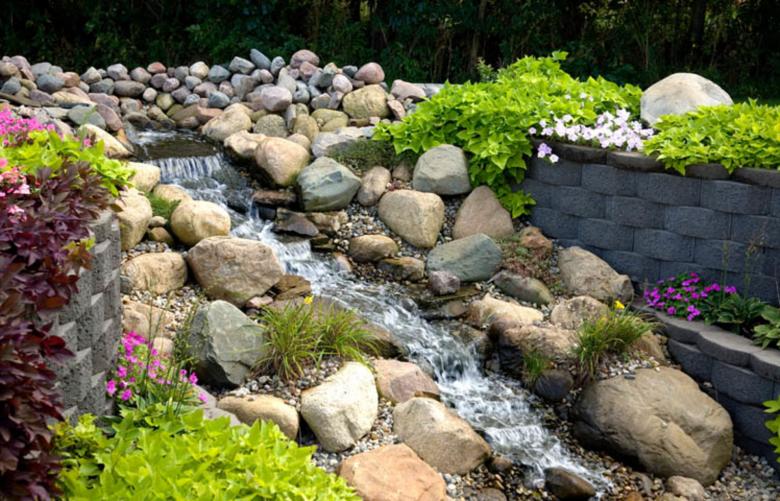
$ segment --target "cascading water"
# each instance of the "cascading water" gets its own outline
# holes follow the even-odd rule
[[[552,466],[565,467],[586,478],[603,491],[608,482],[595,467],[584,465],[581,460],[572,456],[556,436],[544,427],[541,413],[529,404],[529,394],[517,381],[494,374],[486,374],[481,368],[478,357],[471,347],[448,331],[443,325],[426,321],[400,285],[371,283],[340,271],[326,255],[312,253],[308,241],[281,242],[271,230],[271,223],[248,213],[236,212],[230,199],[241,195],[248,199],[249,189],[224,156],[218,153],[201,156],[155,158],[151,152],[149,161],[161,167],[162,182],[178,184],[187,189],[193,198],[212,201],[226,207],[233,221],[232,235],[261,241],[272,247],[288,272],[303,276],[309,280],[315,293],[330,298],[358,311],[365,318],[388,329],[406,347],[409,358],[431,369],[441,390],[443,400],[476,429],[482,432],[494,450],[530,467],[531,480],[542,480],[544,468]],[[136,136],[148,145],[154,142],[154,133],[140,133]]]

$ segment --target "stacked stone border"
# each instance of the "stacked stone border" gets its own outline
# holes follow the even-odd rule
[[[708,280],[725,281],[742,289],[746,276],[750,283],[748,294],[778,304],[778,278],[780,274],[780,171],[766,169],[738,168],[731,177],[722,166],[714,164],[689,167],[685,177],[666,169],[656,159],[637,153],[615,152],[574,145],[552,144],[553,151],[563,159],[554,165],[537,158],[530,159],[525,181],[518,186],[533,196],[538,204],[532,209],[531,222],[565,246],[578,245],[595,253],[620,272],[627,274],[638,284],[649,283],[681,273],[696,271]]]
[[[773,436],[764,423],[774,415],[764,412],[763,402],[780,396],[780,349],[762,349],[746,338],[702,322],[690,322],[684,319],[669,316],[638,303],[634,306],[656,317],[661,323],[668,338],[667,348],[674,361],[680,364],[683,371],[699,382],[703,390],[722,405],[729,413],[733,422],[736,443],[749,452],[764,457],[780,473],[779,457],[767,440]]]
[[[57,377],[57,385],[62,395],[66,417],[72,417],[88,412],[98,415],[112,414],[112,405],[106,394],[106,375],[113,366],[114,358],[122,333],[120,279],[121,252],[119,226],[113,211],[104,211],[90,226],[95,242],[91,252],[93,257],[91,270],[83,270],[77,283],[79,292],[73,295],[68,305],[60,309],[44,313],[45,320],[53,322],[52,333],[63,338],[68,348],[75,356],[54,367]]]

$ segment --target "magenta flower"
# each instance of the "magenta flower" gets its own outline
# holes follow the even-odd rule
[[[198,378],[197,376],[193,371],[188,378],[189,383],[193,385],[197,384],[198,380]]]
[[[200,394],[199,392],[198,398],[201,402],[205,404],[207,401],[207,395],[206,397],[205,393],[201,392]]]
[[[127,368],[124,366],[121,365],[117,367],[117,374],[120,378],[124,378],[127,377],[128,371],[127,373]]]
[[[116,393],[117,389],[116,386],[116,382],[113,380],[109,380],[106,384],[106,390],[108,394],[108,395],[112,396]]]
[[[128,388],[129,389],[126,389],[121,393],[120,397],[122,401],[126,401],[130,400],[131,397],[132,399],[132,390]]]

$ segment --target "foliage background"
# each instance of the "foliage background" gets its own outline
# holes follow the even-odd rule
[[[696,71],[722,84],[734,96],[780,97],[780,7],[777,0],[263,0],[4,0],[0,32],[0,53],[25,55],[33,61],[44,60],[82,71],[91,65],[104,66],[118,61],[130,66],[147,64],[156,58],[168,64],[186,64],[202,58],[208,62],[227,62],[232,56],[256,47],[270,56],[288,57],[298,48],[310,48],[340,65],[376,60],[383,65],[389,79],[402,78],[411,81],[461,82],[475,77],[478,57],[495,66],[504,66],[524,55],[545,55],[557,49],[571,53],[565,69],[576,76],[601,75],[619,82],[629,82],[645,86],[673,71]]]

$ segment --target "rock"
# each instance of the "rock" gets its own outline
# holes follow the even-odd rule
[[[218,91],[214,91],[208,95],[208,107],[222,109],[226,107],[230,104],[230,98],[223,93]]]
[[[429,288],[435,295],[440,296],[455,294],[460,288],[461,283],[459,277],[455,274],[449,271],[440,270],[442,271],[433,271],[429,272]]]
[[[483,234],[477,234],[436,246],[428,255],[426,265],[428,271],[448,271],[454,274],[463,282],[488,280],[500,266],[502,261],[502,252],[491,238]]]
[[[307,150],[300,145],[284,139],[271,137],[264,140],[256,150],[255,158],[264,175],[276,185],[285,187],[293,184],[297,176],[309,162],[310,156]]]
[[[91,139],[93,143],[101,141],[104,143],[104,151],[106,155],[111,158],[125,158],[132,155],[131,151],[117,139],[107,132],[92,124],[86,123],[78,129]]]
[[[118,63],[110,65],[106,69],[106,73],[108,77],[114,80],[127,80],[130,78],[128,74],[128,69],[123,65]]]
[[[139,255],[125,262],[122,266],[121,273],[128,278],[133,290],[146,290],[158,294],[163,294],[181,288],[187,280],[187,267],[182,255],[176,252],[162,252],[158,253],[148,253]]]
[[[316,225],[309,220],[304,214],[281,208],[276,210],[276,218],[274,222],[273,231],[279,233],[286,233],[306,237],[313,237],[319,234],[319,230]]]
[[[269,69],[271,73],[275,76],[279,74],[280,70],[285,66],[285,61],[281,56],[277,56],[272,59],[270,68]]]
[[[150,192],[159,184],[161,173],[160,168],[154,165],[135,162],[128,162],[127,166],[134,171],[134,173],[130,180],[136,189],[145,192]]]
[[[514,230],[511,216],[507,210],[503,208],[491,189],[486,186],[479,186],[473,190],[463,202],[457,213],[454,225],[452,230],[453,238],[458,239],[479,233],[483,233],[494,239],[502,239],[512,235]]]
[[[311,164],[303,168],[298,175],[297,183],[300,196],[305,212],[339,210],[347,207],[357,192],[360,186],[360,180],[351,170],[332,159],[327,157],[322,157],[317,159]]]
[[[262,88],[260,96],[262,104],[265,109],[271,112],[279,112],[283,111],[292,104],[292,93],[286,88],[278,86],[270,86]]]
[[[534,383],[533,388],[533,392],[548,402],[555,403],[562,401],[574,387],[574,379],[568,371],[559,369],[547,369],[542,372]]]
[[[373,62],[369,62],[360,67],[360,69],[355,73],[354,77],[356,80],[360,80],[368,84],[378,84],[384,80],[385,76],[383,69],[378,63]]]
[[[345,112],[352,118],[359,119],[374,117],[386,118],[389,114],[389,110],[387,106],[387,100],[385,91],[378,85],[367,85],[367,86],[349,93],[345,95],[342,102],[342,106]]]
[[[337,152],[346,145],[353,143],[359,140],[363,140],[363,133],[358,129],[349,127],[339,129],[338,132],[319,132],[312,143],[312,152],[315,157],[330,156]]]
[[[405,257],[383,259],[378,265],[378,269],[382,272],[388,275],[395,281],[418,281],[423,279],[425,274],[425,268],[424,264],[421,260],[411,257],[403,256]]]
[[[551,240],[544,236],[539,228],[532,226],[528,226],[521,230],[518,235],[518,240],[521,246],[522,246],[541,258],[547,257],[552,253],[553,245]]]
[[[335,90],[344,94],[350,93],[353,89],[351,81],[345,75],[341,74],[337,74],[333,80],[332,85]]]
[[[420,87],[414,84],[400,80],[394,80],[391,89],[391,94],[401,101],[408,99],[415,101],[420,101],[426,98],[425,91]]]
[[[152,75],[145,68],[137,67],[131,70],[129,75],[132,80],[139,82],[143,84],[148,84],[151,79]]]
[[[250,49],[250,58],[253,64],[258,68],[263,70],[267,70],[271,68],[271,63],[270,59],[261,52],[255,49]]]
[[[661,341],[661,336],[656,335],[651,331],[647,331],[637,340],[633,343],[631,347],[633,351],[642,353],[653,358],[662,363],[667,361],[667,360]]]
[[[408,190],[396,190],[383,195],[378,205],[378,214],[380,219],[394,232],[406,241],[417,247],[428,248],[435,246],[439,233],[444,222],[444,204],[439,195]]]
[[[707,498],[706,492],[703,486],[696,479],[679,476],[672,476],[667,479],[666,484],[667,491],[668,491],[689,501],[705,501]]]
[[[513,303],[496,299],[489,295],[485,295],[481,300],[473,301],[469,306],[469,321],[472,325],[479,326],[486,325],[498,320],[502,320],[521,325],[526,325],[542,321],[544,316],[540,311]]]
[[[584,443],[602,448],[606,447],[621,455],[634,458],[649,472],[662,477],[678,475],[695,479],[704,485],[711,485],[730,460],[733,446],[733,432],[731,419],[725,409],[700,390],[695,381],[676,369],[661,367],[657,369],[637,369],[633,379],[619,377],[594,382],[585,387],[575,407],[577,418],[574,431]]]
[[[213,202],[203,201],[190,201],[178,205],[172,213],[170,222],[172,231],[179,240],[187,245],[192,246],[206,238],[214,236],[223,236],[229,234],[231,223],[228,213],[221,207]]]
[[[252,121],[248,115],[238,109],[227,110],[223,113],[208,121],[203,128],[203,134],[211,139],[221,142],[225,140],[231,135],[241,131],[249,131],[252,127]]]
[[[728,105],[734,104],[731,98],[723,89],[713,82],[701,76],[691,73],[675,73],[657,82],[646,89],[641,96],[640,107],[640,114],[642,119],[653,125],[664,115],[680,115],[693,110],[701,106]]]
[[[174,344],[172,340],[168,338],[162,337],[156,337],[152,339],[152,349],[157,350],[160,356],[168,358],[171,357],[174,351]]]
[[[332,132],[347,126],[348,125],[349,117],[346,113],[337,110],[323,109],[317,109],[312,112],[311,117],[315,119],[319,127],[322,132]]]
[[[286,301],[297,298],[310,296],[312,294],[311,283],[303,277],[296,275],[287,274],[282,276],[278,282],[273,288],[276,293],[274,300],[280,302]]]
[[[595,489],[589,482],[570,471],[564,468],[558,467],[545,468],[545,488],[551,492],[561,500],[586,500],[596,495]]]
[[[309,152],[311,148],[311,143],[309,139],[305,136],[301,134],[293,134],[289,136],[288,135],[287,140],[295,143],[303,147]]]
[[[250,61],[244,58],[236,56],[231,61],[229,65],[229,71],[236,73],[241,73],[246,75],[250,73],[255,69],[255,65]]]
[[[200,380],[217,387],[234,387],[242,384],[252,368],[263,355],[263,328],[256,324],[233,305],[224,301],[214,301],[200,307],[193,318],[190,328],[189,347],[191,356],[195,359],[195,370]]]
[[[147,232],[147,238],[152,241],[165,243],[172,247],[175,243],[173,236],[163,227],[156,227],[150,228]]]
[[[544,327],[526,324],[520,324],[509,328],[500,333],[498,337],[497,348],[501,365],[504,370],[517,375],[521,373],[524,362],[524,354],[535,353],[554,361],[570,362],[573,358],[573,351],[577,343],[576,332],[552,327]]]
[[[242,423],[252,426],[257,420],[274,422],[288,438],[295,440],[299,430],[299,417],[295,408],[285,403],[285,401],[275,396],[259,394],[242,397],[228,395],[219,400],[217,408],[233,413]]]
[[[555,300],[552,294],[542,281],[531,277],[524,277],[505,270],[495,275],[491,280],[499,289],[507,295],[518,299],[522,301],[540,305],[547,305]]]
[[[128,250],[136,246],[143,238],[149,221],[153,215],[151,205],[147,198],[141,193],[134,189],[130,189],[122,192],[117,204],[122,210],[116,213],[119,221],[121,249]]]
[[[270,114],[258,119],[253,128],[253,132],[257,134],[262,134],[271,137],[279,137],[284,138],[288,136],[288,133],[284,118],[278,115]]]
[[[401,163],[401,164],[395,167],[392,172],[392,179],[404,182],[410,182],[412,179],[412,172],[409,166],[405,163]]]
[[[301,414],[314,433],[323,449],[329,452],[337,452],[350,448],[370,430],[378,414],[378,397],[373,375],[368,368],[358,362],[348,362],[336,373],[317,386],[306,390],[301,395]]]
[[[563,284],[569,293],[575,295],[588,295],[598,300],[607,302],[617,299],[628,305],[633,300],[634,290],[630,278],[626,275],[620,275],[604,261],[592,253],[579,247],[575,246],[560,250],[558,257],[558,265],[560,269],[560,274]]]
[[[154,74],[165,73],[167,70],[166,66],[163,63],[159,62],[154,62],[150,64],[149,64],[146,69],[149,73]]]
[[[484,462],[490,454],[490,446],[466,422],[444,406],[441,402],[428,398],[415,397],[396,406],[393,415],[394,420],[393,431],[403,443],[407,445],[427,463],[443,473],[465,475]]]
[[[380,396],[395,404],[401,403],[418,396],[424,396],[438,399],[440,393],[437,384],[415,364],[396,360],[384,359],[377,359],[373,363],[376,374],[377,386]]]
[[[121,97],[130,97],[135,98],[141,96],[146,88],[146,86],[142,83],[130,80],[123,80],[114,82],[114,94]]]
[[[209,81],[215,84],[218,84],[230,78],[230,72],[223,67],[218,65],[213,65],[209,70],[207,77]]]
[[[225,236],[216,236],[203,239],[188,252],[187,260],[197,281],[203,288],[207,296],[227,301],[241,307],[252,297],[261,296],[279,281],[283,272],[281,266],[272,249],[259,241]]]
[[[306,49],[302,49],[295,52],[292,56],[290,62],[290,66],[293,68],[299,68],[303,62],[308,62],[314,66],[318,66],[320,62],[319,57],[313,52]]]
[[[166,184],[158,184],[152,191],[153,194],[162,199],[169,202],[179,201],[181,205],[186,202],[192,201],[191,196],[182,188],[176,185]]]
[[[384,446],[346,458],[339,464],[338,473],[348,484],[353,487],[360,498],[366,501],[404,501],[408,500],[425,501],[443,501],[447,499],[445,482],[437,472],[422,460],[404,443]]]
[[[54,75],[48,74],[42,74],[36,78],[36,83],[37,87],[42,91],[52,94],[58,91],[64,87],[64,80]]]
[[[389,170],[384,167],[378,166],[372,168],[362,176],[360,189],[357,194],[357,201],[364,206],[372,206],[376,204],[384,193],[391,181],[391,174]]]
[[[135,332],[148,339],[162,335],[172,336],[173,332],[171,332],[175,319],[174,314],[166,310],[136,301],[129,301],[122,305],[122,328],[123,332]]]
[[[463,150],[455,146],[446,144],[432,148],[419,157],[414,170],[412,183],[415,190],[419,191],[436,193],[442,195],[454,195],[467,193],[471,190],[471,186],[468,173],[468,164]]]
[[[594,321],[608,313],[609,309],[606,305],[589,296],[577,296],[562,301],[554,307],[551,313],[550,320],[555,325],[564,329],[578,330],[585,321]]]
[[[388,237],[383,235],[364,235],[350,239],[348,255],[357,262],[374,262],[385,258],[394,256],[398,251],[398,246],[395,241]]]
[[[95,109],[102,118],[106,125],[109,130],[113,132],[117,132],[125,126],[116,111],[109,107],[101,103],[96,105]]]
[[[75,106],[69,110],[67,115],[70,120],[77,125],[82,125],[86,123],[92,124],[102,129],[106,128],[105,120],[102,117],[93,106]]]
[[[308,138],[311,143],[319,133],[319,127],[316,120],[312,117],[308,115],[297,115],[294,121],[293,128],[293,132],[297,134],[301,134]]]
[[[241,160],[254,160],[257,148],[267,137],[262,134],[254,134],[247,131],[241,131],[228,136],[224,143],[226,149],[229,154],[234,157]]]

